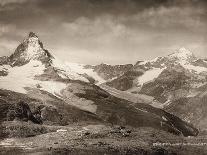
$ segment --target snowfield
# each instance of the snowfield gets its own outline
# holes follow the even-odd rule
[[[89,82],[89,80],[82,75],[85,74],[86,74],[94,79],[98,82],[97,85],[101,84],[106,82],[107,81],[102,78],[95,72],[91,69],[84,68],[85,64],[72,63],[68,62],[63,62],[56,57],[53,60],[52,58],[53,66],[60,70],[61,71],[57,74],[63,78],[67,78],[75,80],[80,80],[85,82]]]
[[[43,74],[45,67],[40,61],[32,60],[27,64],[19,67],[18,66],[14,67],[6,66],[6,67],[8,74],[7,76],[2,76],[0,79],[0,85],[2,89],[11,90],[17,92],[26,94],[27,92],[25,88],[28,87],[35,88],[40,87],[41,90],[44,90],[54,95],[61,95],[61,90],[65,88],[66,88],[67,85],[63,83],[54,81],[43,81],[35,80],[35,76]]]
[[[163,70],[167,68],[160,68],[162,69],[158,68],[153,68],[153,69],[146,71],[142,76],[138,77],[137,82],[138,80],[138,84],[142,85],[147,82],[149,82],[158,77]]]
[[[45,68],[41,63],[42,62],[36,61],[29,61],[31,62],[27,64],[19,67],[8,67],[8,75],[0,78],[0,82],[1,88],[9,90],[13,90],[13,91],[22,93],[26,93],[26,90],[23,88],[26,87],[33,87],[39,82],[35,80],[34,79],[35,75],[39,75],[42,74]]]
[[[0,66],[0,71],[4,71],[8,72],[8,76],[1,76],[0,79],[0,85],[2,89],[11,90],[17,92],[26,94],[27,92],[26,87],[35,88],[46,91],[56,96],[61,96],[61,90],[65,89],[67,86],[67,84],[61,82],[53,81],[41,81],[34,78],[37,76],[43,74],[45,69],[46,69],[44,63],[43,65],[41,61],[35,60],[30,60],[30,62],[22,66],[18,66],[12,67],[8,65],[4,65]],[[97,75],[92,69],[84,69],[84,65],[83,64],[71,63],[64,63],[62,62],[57,58],[53,59],[52,60],[52,64],[58,71],[58,75],[65,79],[80,80],[85,82],[89,82],[89,80],[82,75],[86,74],[98,81],[98,85],[106,81],[104,80]]]
[[[57,74],[63,78],[68,79],[68,78],[74,80],[80,80],[85,82],[89,82],[89,80],[82,76],[81,73],[79,73],[76,69],[72,69],[67,63],[68,62],[63,62],[56,57],[53,59],[52,60],[53,66],[59,70],[61,72],[57,72],[59,73]]]
[[[80,74],[86,74],[91,77],[95,79],[95,80],[99,82],[96,84],[101,84],[105,82],[107,82],[102,78],[97,74],[97,73],[92,70],[94,69],[88,69],[84,68],[85,65],[84,64],[70,63],[68,62],[66,63],[67,65],[71,70]]]
[[[207,68],[199,66],[195,66],[187,63],[188,64],[183,64],[182,66],[187,69],[193,71],[197,72],[199,74],[203,72],[207,72]]]

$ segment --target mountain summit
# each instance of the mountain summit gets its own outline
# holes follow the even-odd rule
[[[38,60],[47,65],[51,65],[50,64],[52,61],[53,56],[45,49],[44,48],[42,43],[39,39],[37,35],[33,32],[30,32],[27,38],[19,45],[15,51],[9,58],[12,67],[13,66],[21,66],[28,63],[31,60]]]
[[[191,61],[196,59],[196,58],[193,53],[189,50],[183,47],[177,50],[173,53],[169,55],[168,56],[169,59],[173,59],[181,61]]]

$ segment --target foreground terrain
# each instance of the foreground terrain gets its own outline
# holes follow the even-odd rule
[[[127,155],[138,155],[136,154],[145,155],[193,155],[197,154],[201,155],[205,155],[207,150],[207,143],[206,136],[190,137],[187,138],[173,135],[162,131],[144,127],[133,129],[129,127],[125,128],[117,126],[112,127],[98,124],[94,125],[81,125],[73,124],[75,125],[61,126],[44,126],[37,125],[33,126],[34,133],[38,133],[38,128],[44,128],[48,132],[43,134],[31,137],[19,138],[9,138],[5,139],[0,142],[0,153],[3,154],[67,154],[81,155],[79,154],[90,155],[94,155],[109,154],[116,155],[120,154]],[[31,123],[13,122],[5,122],[8,126],[9,123],[11,129],[11,126],[24,126],[25,132],[30,125],[31,128]]]

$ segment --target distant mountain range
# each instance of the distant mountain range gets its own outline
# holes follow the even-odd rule
[[[85,66],[85,68],[91,68],[100,78],[105,79],[98,82],[99,85],[105,88],[104,84],[105,85],[123,91],[126,95],[119,95],[120,98],[129,99],[132,95],[125,96],[130,93],[135,96],[136,100],[143,100],[143,95],[145,95],[149,98],[154,98],[150,102],[147,98],[145,102],[151,105],[165,110],[180,117],[185,120],[194,124],[200,128],[207,128],[206,119],[206,111],[207,107],[205,103],[207,99],[207,60],[205,59],[198,58],[189,50],[185,48],[181,48],[177,50],[166,56],[156,58],[152,60],[144,61],[138,61],[135,65],[130,64],[122,65],[111,65],[103,64],[95,66]],[[113,92],[113,96],[120,93],[118,91],[115,95]],[[94,79],[98,81],[98,77]]]
[[[200,103],[195,112],[195,103],[193,101],[194,97],[201,96],[205,96],[207,62],[201,59],[197,59],[191,52],[183,48],[166,57],[159,57],[150,61],[138,62],[134,65],[130,64],[122,65],[113,65],[101,64],[96,66],[79,64],[60,61],[44,48],[43,44],[35,33],[31,32],[28,36],[17,48],[11,56],[0,58],[0,101],[1,109],[4,109],[1,117],[2,121],[7,120],[11,110],[10,109],[14,103],[21,101],[27,103],[31,109],[32,115],[38,108],[41,122],[49,124],[57,124],[66,125],[72,123],[84,123],[88,122],[97,123],[138,127],[150,127],[186,136],[190,135],[194,136],[198,134],[198,130],[190,123],[194,123],[200,128],[202,123],[206,119],[205,114],[200,107],[205,106],[204,102]],[[123,91],[145,94],[154,98],[164,110],[157,108],[145,103],[134,103],[120,98],[124,97],[115,97],[98,86],[107,85]],[[197,119],[199,111],[202,111],[202,116]],[[178,116],[173,115],[165,111],[166,110]],[[196,124],[193,119],[200,122]],[[180,117],[186,120],[184,122]],[[188,107],[188,109],[183,108]]]
[[[115,79],[111,81],[106,83],[107,85],[115,88],[119,90],[125,91],[137,94],[144,94],[153,97],[155,102],[160,104],[151,105],[162,108],[186,120],[187,121],[192,122],[201,128],[207,127],[206,120],[206,108],[207,108],[205,103],[206,99],[207,77],[207,61],[204,59],[197,58],[194,54],[185,48],[182,48],[165,57],[158,57],[150,61],[138,62],[128,71],[122,75]]]

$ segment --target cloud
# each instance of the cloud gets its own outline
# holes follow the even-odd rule
[[[7,40],[3,38],[1,38],[0,41],[0,56],[7,56],[11,54],[12,51],[13,53],[16,48],[18,44],[18,42],[13,40]],[[11,52],[8,52],[9,51]]]
[[[25,2],[29,0],[0,0],[0,6],[5,6],[5,5],[17,3],[20,4]]]
[[[89,37],[93,37],[97,36],[101,37],[107,34],[111,34],[111,36],[116,37],[118,37],[126,33],[126,29],[125,25],[119,23],[114,17],[110,16],[100,16],[100,17],[93,19],[88,18],[84,17],[81,17],[72,22],[68,22],[62,23],[62,28],[71,33],[75,36],[79,36],[84,37],[82,36]]]
[[[206,17],[206,13],[207,13],[206,9],[202,8],[182,7],[177,6],[175,7],[169,7],[171,8],[160,6],[162,7],[156,8],[152,8],[144,11],[136,16],[137,15],[134,16],[135,20],[146,22],[148,24],[153,27],[169,28],[175,26],[173,27],[178,27],[193,28],[197,28],[202,27],[203,29],[206,25],[206,19],[201,17]]]
[[[0,22],[0,36],[4,35],[5,34],[10,32],[14,32],[15,28],[16,29],[15,25],[9,24],[1,24]]]
[[[125,62],[134,62],[139,59],[147,59],[155,57],[158,55],[162,55],[173,49],[170,47],[177,47],[184,46],[197,45],[198,53],[207,54],[199,51],[207,49],[204,45],[207,40],[204,36],[207,36],[207,23],[206,2],[201,0],[112,0],[25,0],[0,0],[0,11],[2,6],[3,10],[0,13],[0,32],[1,40],[6,40],[21,41],[26,36],[29,31],[33,31],[37,33],[44,44],[49,50],[64,59],[75,60],[79,62],[93,63],[99,61],[111,63],[116,61],[116,63]],[[13,52],[13,47],[9,47],[9,42],[4,41],[1,45],[8,52]]]
[[[165,37],[170,34],[171,35],[174,33],[180,36],[179,33],[184,34],[200,35],[203,38],[203,34],[207,33],[206,27],[207,23],[206,17],[207,17],[205,9],[194,9],[190,7],[171,7],[169,8],[161,6],[161,7],[146,9],[144,11],[137,13],[133,15],[127,15],[117,16],[109,14],[102,15],[95,18],[80,17],[75,20],[68,22],[63,20],[61,27],[65,34],[69,34],[69,37],[73,38],[77,41],[81,42],[85,42],[81,40],[87,40],[87,41],[92,40],[99,45],[104,42],[112,43],[114,40],[119,41],[124,41],[128,42],[130,41],[138,43],[139,42],[148,41],[156,38],[157,37]],[[80,40],[77,40],[78,37]]]

